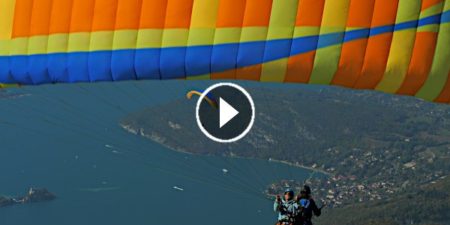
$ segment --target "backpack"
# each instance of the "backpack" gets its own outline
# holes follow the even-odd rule
[[[311,211],[311,201],[308,199],[300,199],[299,204],[299,210],[297,218],[301,221],[305,221],[310,219]]]

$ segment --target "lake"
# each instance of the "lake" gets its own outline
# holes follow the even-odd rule
[[[0,99],[0,193],[9,196],[24,195],[30,187],[45,187],[58,196],[57,200],[51,202],[22,205],[0,209],[0,225],[81,225],[162,224],[166,225],[199,224],[229,225],[234,224],[273,224],[276,216],[272,211],[272,201],[266,199],[262,193],[266,185],[278,179],[305,179],[311,175],[310,171],[281,164],[253,159],[236,159],[190,155],[174,152],[148,140],[128,133],[119,127],[118,121],[129,113],[150,106],[155,106],[184,96],[190,88],[205,88],[212,82],[166,81],[147,81],[141,82],[102,83],[92,84],[50,85],[7,90],[11,94],[27,94],[23,97]],[[245,87],[263,85],[258,83],[240,83]],[[175,186],[185,191],[176,190]]]

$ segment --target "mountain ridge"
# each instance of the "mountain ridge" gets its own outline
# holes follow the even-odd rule
[[[290,164],[314,169],[329,173],[328,178],[314,179],[310,181],[317,198],[328,202],[331,207],[343,210],[356,204],[367,204],[384,200],[391,200],[418,187],[431,184],[445,178],[450,171],[450,109],[448,105],[435,104],[409,97],[388,95],[370,91],[358,91],[332,87],[312,89],[292,88],[248,88],[256,104],[256,122],[250,133],[240,142],[226,145],[215,143],[208,139],[198,130],[193,116],[195,111],[193,102],[182,99],[155,107],[147,108],[129,115],[120,121],[120,125],[134,134],[143,136],[174,150],[194,154],[252,158],[270,160],[274,159]],[[288,184],[296,189],[301,188],[302,182],[285,180],[269,185],[266,191],[268,196],[278,193]]]

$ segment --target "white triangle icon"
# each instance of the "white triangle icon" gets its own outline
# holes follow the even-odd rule
[[[220,116],[220,129],[236,116],[240,113],[239,112],[227,102],[221,98],[220,97],[219,106],[220,112],[219,110]]]

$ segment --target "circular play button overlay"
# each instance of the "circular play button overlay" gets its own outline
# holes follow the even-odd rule
[[[250,95],[245,89],[238,85],[231,83],[219,83],[209,87],[206,91],[203,92],[197,103],[196,110],[196,115],[197,123],[200,129],[207,137],[216,142],[227,143],[236,142],[245,136],[251,129],[253,125],[255,116],[255,110],[254,103]]]

